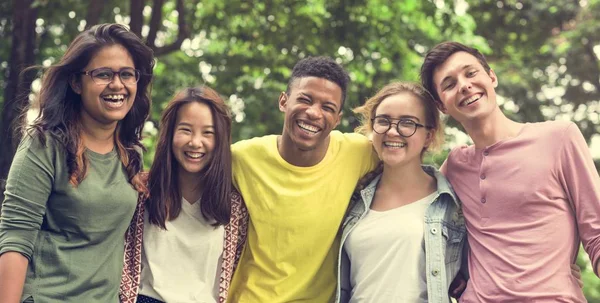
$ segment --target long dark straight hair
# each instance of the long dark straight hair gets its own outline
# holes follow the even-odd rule
[[[81,96],[73,91],[69,83],[72,77],[82,77],[78,74],[102,48],[114,45],[121,45],[128,51],[141,75],[137,85],[137,93],[132,107],[123,120],[119,121],[115,133],[115,144],[121,161],[126,169],[129,181],[138,183],[136,175],[142,169],[142,159],[140,153],[143,148],[141,141],[141,131],[144,123],[148,116],[151,102],[150,96],[152,75],[154,63],[153,52],[134,34],[125,27],[118,24],[102,24],[93,27],[79,34],[72,42],[64,55],[57,64],[49,67],[43,76],[41,88],[38,99],[40,110],[39,115],[28,130],[27,134],[37,137],[44,145],[47,133],[57,140],[65,147],[68,170],[70,177],[70,183],[76,186],[83,180],[87,172],[88,163],[84,153],[85,148],[81,139],[81,127],[80,116],[82,109]],[[23,112],[24,116],[28,108]],[[21,123],[27,123],[21,119]]]
[[[206,86],[194,88],[186,88],[175,95],[163,112],[160,123],[159,139],[157,145],[154,160],[149,172],[148,181],[149,198],[145,201],[150,223],[166,229],[165,223],[178,217],[182,206],[182,195],[178,180],[179,165],[172,151],[172,144],[176,120],[179,111],[183,106],[192,102],[200,102],[209,106],[213,119],[215,134],[215,145],[211,160],[202,172],[202,177],[197,180],[198,184],[203,186],[200,202],[201,212],[204,218],[215,220],[214,226],[224,225],[229,222],[231,210],[230,198],[232,177],[231,158],[231,116],[228,108],[218,93]]]

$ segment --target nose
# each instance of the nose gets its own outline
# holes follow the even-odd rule
[[[386,135],[391,136],[400,136],[399,132],[398,131],[398,124],[399,122],[395,123],[391,123],[390,125],[390,128],[386,134]]]
[[[464,93],[469,91],[472,89],[472,85],[471,81],[467,78],[462,77],[464,78],[459,79],[459,87],[461,92]]]
[[[125,86],[120,77],[118,73],[115,73],[109,85],[112,89],[117,90],[118,90],[124,87]]]
[[[318,104],[313,104],[313,105],[309,107],[306,111],[306,113],[310,119],[315,120],[319,119],[323,116],[322,115],[321,109],[320,109]]]
[[[202,136],[199,134],[193,134],[190,138],[190,140],[188,144],[191,147],[195,148],[199,148],[203,146]]]

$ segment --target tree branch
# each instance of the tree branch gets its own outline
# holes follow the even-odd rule
[[[590,68],[592,68],[597,77],[596,83],[592,83],[595,87],[596,88],[596,92],[600,92],[600,76],[600,68],[597,66],[600,66],[600,63],[593,49],[594,45],[596,45],[597,44],[591,42],[590,40],[585,46],[584,44],[584,48],[586,52],[590,58],[591,61]]]
[[[190,36],[190,30],[187,24],[185,16],[185,8],[183,0],[176,0],[176,9],[178,12],[178,33],[176,41],[168,45],[161,47],[154,47],[153,49],[156,56],[164,55],[173,51],[179,50],[184,40]],[[194,5],[194,7],[191,11],[191,16],[195,15],[197,5]]]

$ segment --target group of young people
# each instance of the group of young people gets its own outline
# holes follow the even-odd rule
[[[312,57],[300,60],[293,69],[286,91],[279,95],[278,105],[285,118],[282,133],[231,143],[231,116],[220,94],[205,86],[182,89],[163,110],[154,161],[148,172],[142,170],[141,130],[150,110],[150,86],[154,61],[152,51],[135,35],[119,24],[101,24],[79,34],[60,61],[45,72],[39,97],[40,116],[25,129],[8,177],[0,222],[0,302],[450,302],[451,295],[463,302],[585,302],[577,270],[572,269],[581,241],[597,276],[600,269],[600,180],[584,138],[575,124],[568,122],[519,123],[506,118],[496,101],[497,76],[478,50],[452,41],[439,44],[427,53],[421,71],[422,84],[407,82],[390,83],[354,111],[362,122],[356,133],[344,133],[334,130],[340,122],[349,84],[348,73],[330,57]],[[460,122],[475,144],[453,149],[440,170],[422,163],[424,154],[440,146],[443,132],[440,111]]]

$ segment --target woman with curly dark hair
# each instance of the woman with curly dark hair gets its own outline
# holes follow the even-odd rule
[[[139,172],[142,167],[141,130],[150,110],[150,85],[154,63],[152,50],[124,26],[116,24],[102,24],[82,32],[73,41],[60,61],[45,72],[39,97],[40,114],[30,127],[26,128],[9,172],[0,222],[0,302],[119,302],[121,275],[124,270],[125,235],[138,205]]]

